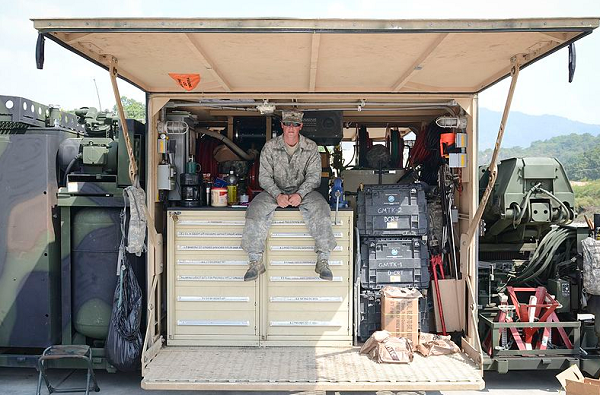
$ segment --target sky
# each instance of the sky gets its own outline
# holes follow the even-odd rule
[[[102,108],[112,108],[115,103],[108,72],[46,39],[44,70],[36,70],[35,49],[37,32],[29,18],[112,17],[183,17],[214,18],[257,17],[404,19],[453,19],[474,18],[479,19],[565,17],[600,17],[600,0],[527,0],[481,1],[414,0],[293,1],[247,1],[121,0],[105,0],[98,2],[63,0],[0,0],[0,95],[20,96],[44,104],[56,104],[67,110],[88,105],[98,107],[97,86]],[[568,83],[568,53],[565,48],[523,70],[520,75],[511,109],[534,115],[551,114],[586,123],[600,124],[600,52],[600,29],[596,29],[593,33],[577,42],[577,68],[573,83]],[[480,106],[502,112],[510,81],[505,80],[480,94]],[[121,95],[144,101],[144,93],[123,81],[119,81]]]

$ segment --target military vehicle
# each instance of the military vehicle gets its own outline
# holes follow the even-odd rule
[[[493,365],[480,337],[477,234],[485,214],[495,235],[509,237],[502,222],[483,212],[496,179],[496,152],[490,164],[490,180],[480,202],[477,160],[478,93],[503,79],[512,77],[496,147],[500,147],[519,70],[562,48],[566,48],[598,27],[598,18],[552,19],[492,20],[161,19],[36,19],[33,26],[39,31],[37,67],[43,67],[44,40],[53,41],[108,70],[118,99],[117,74],[147,93],[146,204],[149,216],[147,266],[148,323],[142,360],[143,389],[246,390],[321,390],[330,391],[483,389],[483,369]],[[256,190],[256,162],[251,151],[275,136],[281,110],[337,111],[339,116],[309,125],[328,136],[357,140],[359,167],[348,170],[336,155],[333,170],[325,153],[322,172],[326,179],[336,172],[349,185],[404,182],[413,176],[438,190],[429,210],[433,234],[413,235],[403,252],[420,250],[421,237],[449,277],[433,281],[439,286],[429,289],[428,297],[449,318],[458,317],[454,331],[462,351],[456,355],[424,359],[418,356],[407,365],[379,365],[359,356],[353,337],[370,302],[362,302],[360,253],[364,235],[348,226],[351,215],[340,210],[333,226],[339,226],[337,281],[335,287],[318,282],[307,263],[314,259],[303,222],[294,210],[276,212],[278,224],[269,234],[268,273],[252,284],[238,282],[246,269],[239,245],[244,209],[239,207],[208,208],[197,202],[198,172],[209,186],[231,162],[246,162],[246,190],[251,196]],[[403,269],[367,278],[368,284],[403,283]],[[367,155],[378,132],[391,151],[389,162],[384,155]],[[542,222],[544,203],[531,201],[543,212],[517,218],[525,225]],[[391,220],[371,229],[388,232],[401,227],[400,215]],[[403,145],[400,138],[415,132],[415,141]],[[573,327],[566,339],[574,343],[578,328]],[[422,222],[411,217],[408,222],[418,231]],[[190,203],[182,206],[182,185]],[[572,55],[568,66],[573,74],[576,59]]]
[[[0,278],[4,285],[0,306],[0,364],[7,366],[35,366],[41,350],[52,345],[88,344],[94,348],[95,366],[113,370],[104,358],[104,348],[116,282],[116,260],[121,239],[120,216],[123,206],[123,188],[130,184],[127,174],[129,159],[125,152],[119,121],[112,114],[85,107],[68,114],[55,106],[48,106],[20,97],[0,96],[0,176],[3,181],[0,198],[4,203],[0,209]],[[134,120],[127,120],[131,130],[138,160],[143,160],[144,125]],[[132,257],[131,261],[141,283],[145,283],[145,264],[143,258]]]

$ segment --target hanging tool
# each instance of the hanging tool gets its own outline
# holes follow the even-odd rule
[[[430,269],[433,275],[434,279],[435,289],[439,315],[443,335],[446,336],[447,334],[444,316],[441,297],[440,292],[438,278],[438,268],[439,270],[441,279],[445,279],[444,269],[442,263],[442,255],[433,255],[430,260]]]

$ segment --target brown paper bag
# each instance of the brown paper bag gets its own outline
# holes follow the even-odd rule
[[[419,337],[419,343],[416,347],[417,352],[426,357],[431,356],[452,354],[455,353],[460,352],[460,348],[451,340],[450,336],[445,336],[427,333],[421,333]]]

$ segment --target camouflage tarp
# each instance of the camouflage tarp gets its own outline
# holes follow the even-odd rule
[[[594,239],[589,237],[582,241],[583,253],[583,282],[584,290],[589,294],[596,295],[600,295],[600,241]]]

